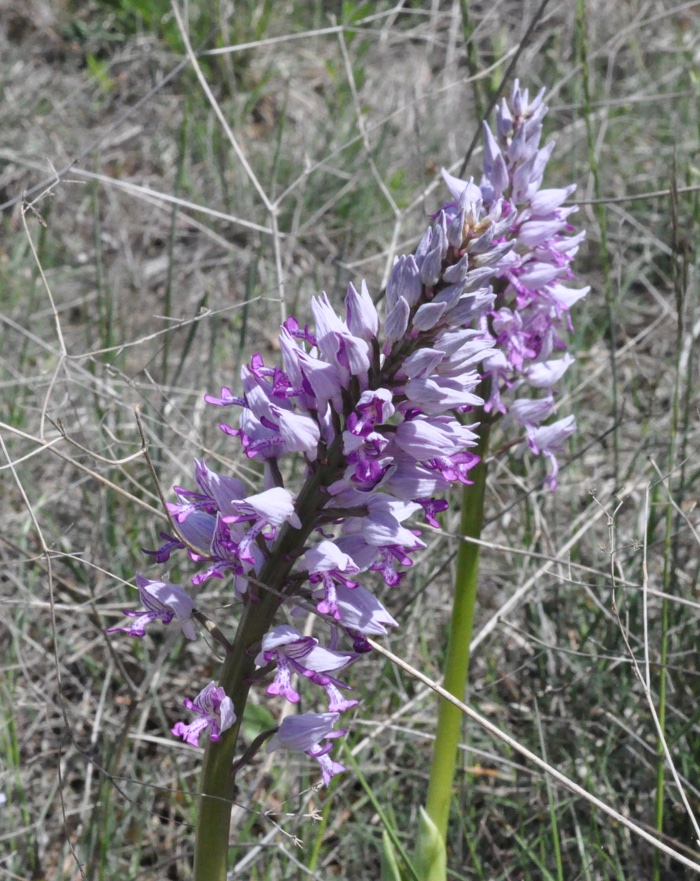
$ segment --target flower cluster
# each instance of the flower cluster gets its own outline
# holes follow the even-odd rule
[[[260,603],[264,591],[274,591],[274,613],[285,604],[291,616],[312,606],[329,627],[328,646],[288,624],[271,625],[256,647],[259,676],[274,674],[266,692],[297,704],[301,682],[313,684],[325,694],[327,712],[287,717],[267,748],[301,751],[319,760],[325,782],[343,767],[329,758],[332,741],[346,732],[334,727],[342,713],[357,704],[338,675],[369,649],[367,638],[386,634],[397,623],[376,596],[358,582],[364,572],[377,572],[388,586],[398,585],[416,553],[425,547],[419,532],[405,522],[419,511],[431,525],[448,504],[442,497],[452,483],[468,484],[481,422],[502,416],[519,429],[531,451],[548,456],[553,463],[548,482],[555,486],[557,470],[554,454],[574,427],[571,418],[543,425],[554,410],[554,386],[573,359],[551,356],[564,349],[569,307],[586,292],[564,287],[581,235],[572,235],[566,219],[573,209],[561,206],[574,189],[539,189],[552,146],[538,147],[545,108],[540,93],[531,103],[516,82],[511,98],[499,107],[496,136],[487,126],[484,174],[480,186],[443,173],[454,199],[436,214],[414,253],[397,259],[388,282],[383,322],[364,282],[348,288],[342,317],[324,294],[312,299],[313,328],[289,317],[279,332],[282,365],[267,366],[258,353],[242,371],[242,395],[224,386],[219,396],[205,396],[209,404],[239,411],[237,425],[221,425],[264,470],[265,491],[249,496],[243,484],[195,460],[195,491],[176,487],[177,502],[168,506],[175,535],[163,534],[164,544],[151,554],[162,564],[178,548],[204,567],[191,580],[196,588],[209,578],[231,578],[236,597],[245,605]],[[129,627],[114,628],[140,637],[150,621],[177,619],[186,637],[191,637],[193,603],[181,587],[138,577],[145,611],[125,613],[133,619]],[[192,724],[177,723],[172,732],[195,746],[204,731],[215,741],[237,718],[230,698],[213,681],[187,708],[198,716]],[[285,486],[279,460],[290,453],[304,458],[304,483],[296,494]]]
[[[549,459],[552,467],[546,481],[551,489],[556,489],[558,470],[555,454],[576,428],[572,415],[542,426],[555,411],[554,388],[574,360],[567,352],[566,333],[572,330],[569,309],[588,292],[589,288],[572,288],[567,285],[574,277],[570,266],[586,233],[573,234],[567,218],[578,209],[574,206],[562,207],[575,190],[575,185],[557,189],[541,189],[544,173],[554,147],[553,140],[541,148],[542,120],[548,110],[543,102],[544,89],[530,102],[527,90],[521,90],[516,80],[510,101],[503,100],[497,111],[496,133],[484,122],[484,172],[478,189],[486,209],[498,205],[511,214],[507,239],[513,244],[505,270],[493,282],[495,303],[477,319],[486,339],[491,341],[494,351],[483,363],[482,372],[489,385],[484,412],[505,415],[504,425],[513,424],[521,434],[524,429],[528,449]],[[472,184],[443,173],[447,185],[458,201]],[[456,213],[458,202],[445,209]]]

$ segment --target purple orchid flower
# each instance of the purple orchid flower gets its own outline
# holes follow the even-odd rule
[[[132,619],[130,625],[108,627],[107,632],[125,632],[132,637],[143,637],[147,626],[158,619],[167,626],[176,618],[184,636],[192,640],[197,639],[197,631],[191,616],[195,604],[185,591],[177,585],[160,581],[152,581],[137,573],[136,580],[142,604],[146,607],[144,611],[124,611],[124,615]]]
[[[215,742],[221,739],[221,733],[235,724],[236,716],[231,698],[226,695],[224,689],[212,681],[192,700],[185,698],[183,702],[184,707],[197,715],[195,720],[188,724],[177,722],[171,730],[173,736],[180,737],[191,746],[198,747],[201,736],[208,731],[210,740]]]
[[[319,641],[312,637],[306,637],[290,625],[283,625],[270,630],[263,639],[261,651],[256,659],[256,663],[261,666],[272,661],[277,663],[277,671],[274,681],[267,689],[267,694],[283,696],[292,703],[298,703],[301,697],[292,684],[292,674],[297,673],[323,688],[329,700],[328,705],[329,712],[342,712],[356,705],[358,701],[343,698],[339,689],[348,687],[329,674],[344,668],[358,658],[354,653],[332,651],[319,645]]]
[[[296,716],[289,716],[284,719],[277,732],[268,743],[267,750],[268,754],[277,750],[284,750],[292,752],[302,752],[316,759],[320,763],[323,782],[327,786],[335,775],[345,770],[345,766],[331,760],[328,754],[332,748],[332,741],[347,734],[345,729],[333,729],[339,718],[339,713],[307,713]],[[324,739],[330,742],[323,744]]]

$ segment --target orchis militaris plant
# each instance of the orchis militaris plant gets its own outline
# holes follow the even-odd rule
[[[191,578],[194,589],[210,578],[229,580],[238,613],[235,638],[223,641],[226,656],[218,679],[183,704],[195,720],[177,723],[171,731],[192,745],[205,745],[195,860],[195,879],[224,881],[235,773],[246,759],[236,759],[240,726],[251,684],[266,682],[267,693],[297,704],[304,690],[306,706],[321,702],[320,711],[288,716],[268,737],[267,749],[304,754],[318,761],[324,784],[345,768],[331,756],[335,741],[346,733],[340,717],[358,703],[342,678],[356,659],[370,650],[367,637],[381,637],[398,624],[361,579],[366,572],[376,572],[388,587],[396,588],[424,543],[407,519],[419,514],[435,527],[448,502],[441,496],[456,482],[467,489],[463,511],[467,532],[477,532],[481,524],[488,431],[497,417],[521,439],[520,455],[527,449],[549,459],[548,486],[557,486],[557,452],[574,429],[572,416],[543,425],[555,410],[555,385],[573,360],[565,351],[569,307],[586,292],[565,287],[581,235],[570,235],[564,202],[574,189],[540,190],[551,147],[538,148],[545,107],[541,93],[532,103],[517,84],[499,110],[496,135],[486,127],[484,175],[479,185],[443,174],[453,198],[436,214],[414,253],[397,259],[388,282],[383,322],[364,282],[348,288],[342,317],[325,294],[311,300],[314,328],[287,318],[279,333],[282,365],[266,366],[258,353],[242,371],[242,394],[224,386],[219,396],[205,396],[208,404],[239,411],[237,426],[221,425],[264,470],[264,491],[249,496],[242,482],[195,460],[195,490],[176,487],[178,502],[168,506],[174,534],[163,534],[164,545],[151,553],[160,564],[181,549],[203,568]],[[195,637],[196,602],[181,586],[137,576],[143,611],[127,612],[129,625],[112,628],[140,638],[149,624],[177,622],[186,638]],[[290,454],[304,460],[304,479],[295,490],[286,486],[279,461]],[[296,629],[289,621],[313,608],[327,644]],[[446,681],[464,693],[465,659],[448,654]],[[452,777],[440,771],[436,785],[449,804]],[[444,733],[441,749],[452,750],[453,735]],[[450,682],[450,667],[462,666],[456,685]],[[468,647],[471,624],[461,631],[459,641]]]
[[[497,109],[496,133],[484,122],[484,169],[479,188],[486,211],[501,201],[513,213],[506,240],[513,244],[508,268],[490,282],[496,295],[493,307],[478,319],[493,348],[482,364],[485,404],[477,409],[480,463],[472,470],[473,483],[463,489],[460,530],[465,539],[458,550],[454,596],[444,674],[444,689],[463,700],[468,674],[479,570],[479,544],[467,540],[480,538],[483,520],[488,448],[492,426],[501,416],[503,429],[526,434],[516,453],[520,455],[527,449],[546,457],[551,466],[544,483],[553,491],[557,486],[558,466],[556,455],[576,428],[573,415],[541,425],[555,411],[554,387],[575,359],[567,352],[566,333],[572,330],[569,308],[588,293],[588,288],[571,288],[566,285],[574,276],[570,267],[585,233],[574,234],[566,219],[577,207],[561,207],[576,188],[541,189],[544,173],[555,142],[540,147],[542,120],[547,111],[543,89],[532,101],[516,80],[509,102],[505,98]],[[440,701],[426,807],[421,812],[414,867],[423,881],[444,881],[446,874],[445,840],[462,722],[460,711],[447,701]],[[443,173],[451,192],[458,198],[470,184]],[[386,867],[393,865],[389,839],[385,836]]]

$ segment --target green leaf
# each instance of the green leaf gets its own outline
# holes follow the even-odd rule
[[[89,53],[86,57],[86,62],[88,69],[91,74],[105,91],[110,91],[114,86],[114,81],[109,74],[109,64],[100,60],[94,55]]]
[[[421,806],[417,844],[414,861],[414,866],[421,881],[446,881],[446,850],[444,842],[435,824]]]
[[[382,835],[383,846],[382,850],[381,881],[403,881],[399,867],[397,857],[390,837],[385,829]]]

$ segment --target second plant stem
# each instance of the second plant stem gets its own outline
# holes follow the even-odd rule
[[[463,700],[467,682],[478,581],[479,559],[479,545],[467,539],[480,539],[484,514],[484,499],[487,470],[486,457],[489,439],[489,425],[483,422],[480,428],[480,443],[474,451],[480,456],[480,462],[469,472],[474,484],[463,487],[460,534],[467,540],[460,543],[457,558],[454,596],[444,673],[444,688],[457,698]],[[462,713],[453,705],[442,699],[438,708],[438,720],[431,767],[426,809],[442,840],[446,838],[452,792],[462,726]]]

